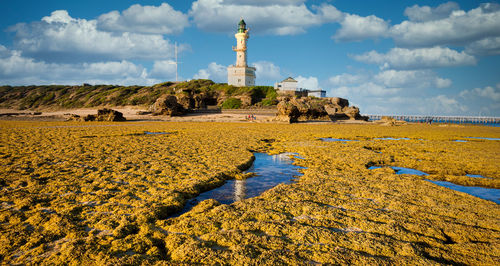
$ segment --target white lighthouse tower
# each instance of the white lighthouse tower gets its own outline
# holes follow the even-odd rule
[[[236,53],[236,65],[228,67],[228,85],[232,85],[237,87],[248,86],[255,86],[255,81],[256,76],[255,74],[256,68],[252,67],[248,67],[247,62],[247,46],[246,44],[249,37],[248,29],[246,28],[246,24],[242,18],[239,24],[238,30],[235,37],[237,41],[237,46],[232,48]]]

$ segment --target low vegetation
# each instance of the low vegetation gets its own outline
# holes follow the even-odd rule
[[[59,85],[37,86],[0,86],[0,108],[12,108],[22,110],[28,109],[32,110],[47,109],[63,109],[97,107],[107,106],[105,107],[132,105],[149,106],[153,104],[157,98],[164,94],[189,93],[197,94],[202,93],[209,97],[217,98],[221,93],[230,97],[239,96],[248,96],[252,98],[252,102],[259,103],[265,99],[266,105],[273,104],[278,104],[275,100],[277,95],[273,87],[265,86],[243,87],[239,88],[225,84],[216,84],[210,80],[190,80],[192,81],[179,83],[169,82],[157,84],[153,86],[127,86],[105,85],[94,85],[84,84],[80,86],[63,86]],[[216,100],[210,104],[217,104]]]
[[[6,264],[185,264],[447,264],[498,265],[500,250],[500,208],[497,204],[432,184],[424,179],[448,180],[469,185],[499,188],[500,168],[500,141],[469,139],[463,143],[453,141],[470,137],[498,137],[500,129],[491,127],[410,125],[394,127],[374,125],[338,125],[230,123],[186,123],[144,122],[140,123],[12,122],[0,121],[0,260]],[[302,176],[291,185],[279,185],[259,196],[229,205],[221,205],[213,200],[204,201],[182,216],[168,219],[169,215],[181,208],[187,199],[221,184],[227,178],[242,178],[242,171],[252,163],[252,151],[273,153],[294,152],[304,159],[297,159],[296,164],[304,167]],[[432,174],[426,177],[411,175],[398,175],[390,168],[367,170],[370,165],[387,165],[413,168]],[[320,141],[326,137],[356,140],[345,143]],[[407,137],[411,140],[392,141],[375,140],[383,137]],[[479,174],[492,179],[469,178],[465,174]],[[145,134],[145,132],[163,132],[168,134]]]

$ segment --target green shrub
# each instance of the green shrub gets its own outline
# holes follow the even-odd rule
[[[242,103],[240,99],[234,98],[227,98],[222,104],[222,108],[225,109],[238,109],[240,108]]]
[[[270,106],[277,105],[279,103],[276,99],[272,99],[266,98],[267,99],[263,99],[261,103],[262,103],[262,106]]]

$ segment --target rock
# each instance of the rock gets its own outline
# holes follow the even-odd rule
[[[164,95],[159,98],[155,102],[152,107],[152,111],[154,115],[162,115],[175,116],[184,114],[185,110],[185,109],[182,105],[177,102],[177,97],[173,95]]]
[[[331,99],[330,97],[330,102],[332,105],[340,107],[340,109],[344,108],[349,106],[349,101],[346,99],[341,98],[337,97],[332,97]]]
[[[315,120],[322,120],[329,119],[328,114],[325,109],[324,106],[320,100],[314,100],[310,98],[281,97],[279,99],[280,101],[277,107],[278,110],[276,120],[291,123],[300,121]]]
[[[374,121],[374,123],[383,125],[388,126],[394,126],[403,125],[407,124],[407,122],[402,120],[397,120],[391,117],[387,116],[383,116],[380,120],[376,121]]]
[[[324,98],[320,99],[307,97],[302,98],[298,98],[290,96],[282,96],[277,98],[280,101],[277,107],[278,109],[277,116],[274,120],[293,123],[293,122],[313,120],[331,120],[335,121],[340,120],[363,120],[367,121],[368,117],[361,116],[359,112],[359,108],[352,106],[351,108],[347,99],[340,98],[336,97],[332,98]]]
[[[96,121],[126,121],[125,117],[123,117],[123,113],[110,109],[105,108],[103,109],[99,109],[95,118]],[[92,121],[94,120],[89,120]]]
[[[187,110],[192,109],[195,107],[195,102],[193,98],[190,94],[183,92],[182,93],[176,94],[177,103],[181,105],[183,108]]]
[[[241,107],[248,107],[252,105],[253,103],[252,97],[249,95],[243,95],[239,96],[234,96],[234,98],[236,98],[240,100],[241,102]]]
[[[286,122],[290,123],[297,122],[300,115],[300,112],[298,108],[293,104],[289,102],[291,101],[280,101],[277,106],[278,111],[276,119],[278,121]]]
[[[153,113],[149,111],[148,111],[138,111],[137,110],[136,115],[148,115]]]
[[[69,115],[69,116],[66,121],[84,121],[82,117],[78,115],[74,114],[66,114]]]
[[[87,115],[83,117],[75,114],[69,114],[67,121],[82,121],[80,122],[87,121],[126,121],[126,119],[121,112],[116,111],[111,109],[103,108],[105,109],[99,109],[96,115],[92,114]]]

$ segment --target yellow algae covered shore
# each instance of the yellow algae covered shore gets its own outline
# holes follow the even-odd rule
[[[69,263],[98,264],[273,264],[445,264],[498,265],[500,261],[500,208],[498,204],[433,184],[425,179],[447,181],[462,185],[500,189],[500,141],[467,137],[500,138],[500,128],[476,126],[409,125],[392,127],[378,125],[217,123],[140,122],[136,123],[77,123],[0,121],[0,262],[7,264]],[[284,152],[299,153],[295,164],[305,167],[293,184],[279,185],[259,196],[227,205],[211,200],[203,201],[181,217],[167,218],[182,208],[187,200],[202,192],[221,185],[226,179],[247,177],[242,171],[252,165],[254,151],[276,154]],[[426,177],[397,173],[389,167],[369,170],[370,166],[396,166],[416,169],[428,173]],[[325,142],[319,138],[336,138],[354,140],[346,142]],[[481,175],[488,178],[472,178],[465,174]],[[388,138],[410,138],[406,140],[382,140]]]

